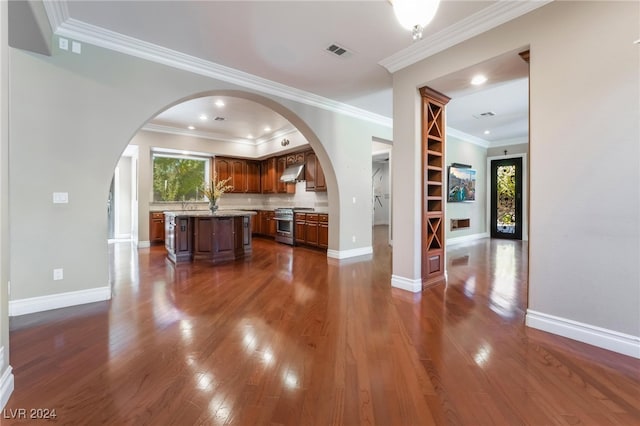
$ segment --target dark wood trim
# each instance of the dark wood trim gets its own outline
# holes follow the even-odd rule
[[[523,60],[529,64],[530,62],[530,51],[528,50],[522,52],[520,52],[519,55]]]
[[[440,92],[436,90],[426,86],[419,89],[421,97],[428,98],[441,104],[445,105],[449,102],[451,98]]]

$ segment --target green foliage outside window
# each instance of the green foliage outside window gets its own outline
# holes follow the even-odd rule
[[[202,159],[193,159],[164,156],[153,156],[153,198],[155,202],[164,201],[201,201],[203,198],[203,186],[207,179],[207,164],[208,160]]]

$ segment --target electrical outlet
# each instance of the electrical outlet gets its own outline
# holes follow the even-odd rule
[[[53,270],[53,280],[62,280],[63,278],[63,268],[58,268]]]
[[[355,203],[356,205],[356,197],[353,197],[352,201],[354,205]]]
[[[352,236],[352,242],[355,243],[356,241],[356,236],[354,236],[356,235]]]
[[[63,38],[59,38],[59,48],[62,50],[68,50],[68,39]]]
[[[76,54],[81,54],[81,43],[74,41],[72,41],[72,52]]]

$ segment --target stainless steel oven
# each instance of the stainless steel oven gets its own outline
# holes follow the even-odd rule
[[[290,245],[294,245],[294,212],[292,208],[277,208],[274,212],[274,218],[276,222],[276,233],[275,240]]]

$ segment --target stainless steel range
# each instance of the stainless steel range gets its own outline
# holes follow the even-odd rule
[[[294,215],[295,211],[313,211],[313,208],[301,208],[296,207],[292,208],[276,208],[274,211],[274,218],[276,222],[276,234],[275,239],[276,241],[291,245],[295,245],[295,232]]]
[[[278,208],[274,210],[274,218],[276,222],[276,233],[275,240],[286,244],[293,245],[295,241],[294,234],[294,212],[293,208]]]

